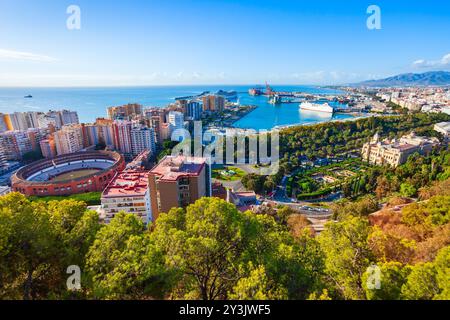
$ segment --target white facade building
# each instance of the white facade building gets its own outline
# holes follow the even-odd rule
[[[170,111],[167,117],[170,129],[170,136],[175,138],[172,138],[173,141],[182,141],[184,136],[184,116],[182,112],[174,111]]]
[[[103,192],[101,197],[102,209],[105,215],[104,221],[108,224],[114,216],[120,212],[123,212],[135,215],[147,224],[153,220],[150,198],[150,190],[148,184],[148,173],[144,172],[125,171],[118,174]]]
[[[135,157],[145,150],[149,150],[153,156],[156,151],[155,132],[153,128],[143,127],[135,127],[131,129],[131,137],[132,153]]]

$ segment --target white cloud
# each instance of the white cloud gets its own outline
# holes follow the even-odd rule
[[[445,68],[450,67],[450,53],[444,55],[441,59],[437,60],[430,60],[420,59],[413,62],[413,67],[418,68]]]
[[[206,84],[208,83],[221,84],[227,79],[225,73],[213,74],[206,74],[198,72],[179,72],[175,73],[157,72],[138,75],[126,74],[57,74],[45,73],[41,74],[21,73],[0,73],[0,87],[4,87],[49,86],[53,87],[68,86],[123,86],[146,85],[173,85],[196,84]]]
[[[346,72],[338,71],[315,71],[311,72],[296,73],[291,74],[291,78],[297,83],[312,84],[336,84],[352,82],[356,81],[365,80],[366,78],[365,76],[355,73]]]
[[[25,61],[46,62],[52,62],[57,61],[57,59],[44,55],[35,54],[33,53],[16,51],[12,50],[0,49],[0,60],[16,60]]]
[[[441,59],[442,64],[449,65],[450,65],[450,53],[446,55],[442,58],[442,61]]]

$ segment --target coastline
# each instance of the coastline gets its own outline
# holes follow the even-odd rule
[[[147,108],[157,107],[162,108],[176,102],[175,97],[195,96],[205,91],[216,92],[220,90],[231,91],[237,91],[240,105],[254,105],[259,107],[251,112],[251,119],[247,120],[250,125],[255,125],[259,128],[269,129],[278,124],[291,124],[304,121],[308,122],[315,119],[302,119],[296,114],[290,110],[291,105],[273,106],[268,104],[267,97],[254,97],[248,95],[248,90],[252,85],[194,85],[190,86],[184,85],[175,86],[145,86],[87,87],[62,87],[54,88],[50,87],[34,88],[0,88],[0,112],[4,113],[19,112],[46,112],[51,109],[63,109],[76,110],[79,115],[80,122],[87,123],[93,123],[97,117],[106,117],[106,108],[131,103],[138,103]],[[307,85],[278,85],[273,88],[279,91],[303,92],[309,94],[326,94],[331,92],[325,89]],[[232,122],[233,126],[239,127],[238,121],[242,120],[246,114]],[[33,95],[33,99],[23,99],[25,93]],[[244,121],[242,127],[246,126],[247,121]]]
[[[339,122],[345,122],[356,121],[360,119],[363,119],[373,117],[383,117],[396,116],[400,116],[398,115],[388,115],[380,114],[370,113],[366,115],[354,116],[352,118],[340,119],[334,119],[327,121],[313,123],[295,124],[283,126],[278,126],[271,129],[270,132],[274,131],[275,130],[282,131],[288,129],[298,127],[309,126],[322,125],[320,124]]]

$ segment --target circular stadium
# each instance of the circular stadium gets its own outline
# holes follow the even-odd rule
[[[89,151],[64,155],[51,159],[40,160],[18,170],[11,178],[12,186],[12,191],[20,192],[28,196],[64,196],[81,193],[94,192],[101,192],[109,183],[114,176],[116,172],[124,170],[125,165],[125,161],[122,155],[116,152],[104,151]]]

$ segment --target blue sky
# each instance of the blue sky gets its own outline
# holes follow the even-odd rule
[[[337,0],[333,1],[233,0],[148,0],[144,1],[92,0],[0,0],[0,86],[88,86],[198,84],[253,84],[268,81],[274,84],[339,84],[409,72],[422,72],[430,70],[450,70],[450,1],[434,0],[421,1]],[[377,4],[381,10],[382,30],[369,30],[366,26],[368,5]],[[81,8],[81,30],[67,30],[67,7],[74,4]]]

